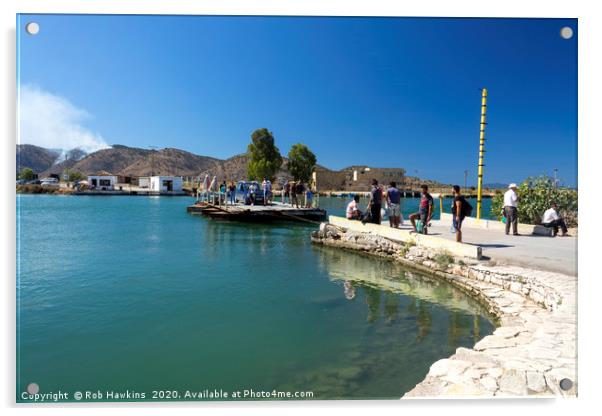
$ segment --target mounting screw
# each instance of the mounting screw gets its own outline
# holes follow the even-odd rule
[[[565,391],[567,391],[571,389],[573,385],[573,383],[570,379],[566,378],[565,378],[561,380],[560,380],[559,384],[561,389]]]
[[[35,35],[39,33],[40,27],[38,23],[34,22],[29,22],[31,23],[27,23],[25,27],[26,32],[31,35]]]
[[[37,394],[39,391],[39,385],[36,383],[29,383],[27,387],[27,392],[30,394]]]

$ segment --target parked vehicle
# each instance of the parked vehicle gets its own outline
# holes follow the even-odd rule
[[[16,185],[22,185],[27,184],[27,181],[24,179],[19,179],[17,180],[16,181]]]
[[[59,186],[59,182],[58,179],[50,177],[48,178],[43,178],[41,181],[41,186]]]
[[[42,182],[38,179],[34,179],[32,180],[26,181],[26,184],[29,185],[40,185],[41,183]]]
[[[255,203],[260,205],[264,203],[263,191],[260,184],[256,181],[239,181],[236,186],[236,191],[235,195],[236,201],[246,204],[250,204],[251,202],[250,195],[253,194]]]

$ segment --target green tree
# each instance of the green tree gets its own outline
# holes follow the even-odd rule
[[[79,180],[82,180],[84,177],[82,173],[78,171],[72,170],[68,169],[70,170],[65,170],[64,175],[68,176],[67,177],[67,181],[72,182]]]
[[[254,131],[251,136],[251,142],[248,146],[249,161],[248,166],[248,175],[250,180],[261,180],[267,178],[273,181],[276,173],[282,164],[282,157],[279,150],[275,145],[272,133],[265,128],[261,128]]]
[[[27,180],[31,180],[35,179],[35,175],[34,171],[30,168],[23,168],[20,173],[19,175],[19,179]]]
[[[316,164],[316,156],[305,144],[297,143],[292,146],[288,154],[289,161],[288,164],[288,168],[294,179],[305,182],[309,182],[313,170]]]
[[[562,188],[555,186],[554,179],[544,175],[537,177],[530,177],[520,184],[517,191],[519,198],[518,212],[519,222],[527,224],[540,224],[543,213],[549,208],[552,202],[557,202],[559,213],[564,217],[566,224],[570,227],[578,225],[578,193],[576,189]],[[499,192],[494,195],[491,206],[491,216],[500,220],[502,219],[503,197],[503,193]]]

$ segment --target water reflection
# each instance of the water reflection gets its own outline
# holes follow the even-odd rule
[[[356,297],[355,288],[352,283],[353,282],[348,281],[345,281],[343,287],[344,285],[344,295],[347,300],[352,300]]]
[[[380,304],[380,300],[381,290],[368,286],[364,286],[364,290],[366,293],[366,303],[368,307],[368,311],[367,322],[371,323],[377,320]]]
[[[396,320],[398,316],[400,301],[399,296],[391,292],[385,292],[384,309],[384,313],[385,321],[387,325],[392,325]]]
[[[374,309],[374,305],[378,298],[373,289],[378,293],[382,290],[411,297],[423,302],[435,303],[449,309],[463,313],[488,315],[487,310],[481,303],[465,294],[448,283],[421,273],[410,271],[396,263],[388,261],[380,261],[358,254],[351,255],[347,252],[327,247],[315,247],[316,254],[319,258],[320,264],[328,274],[331,280],[335,281],[350,282],[343,285],[365,288],[368,298],[366,302],[370,309]],[[416,310],[420,310],[420,305],[416,304]]]
[[[481,338],[480,322],[483,317],[490,317],[485,307],[479,302],[445,282],[424,274],[412,272],[395,263],[387,261],[376,261],[361,255],[354,255],[326,247],[315,247],[321,263],[333,282],[343,282],[343,291],[346,299],[351,300],[356,297],[356,290],[361,289],[365,296],[366,310],[366,322],[373,325],[381,316],[386,325],[391,326],[401,319],[415,322],[415,341],[419,343],[429,336],[434,325],[433,308],[435,304],[449,310],[447,330],[447,344],[451,347],[457,346],[462,339],[471,339],[474,344]],[[409,302],[402,312],[400,311],[401,299],[400,295],[408,298]]]
[[[479,338],[492,332],[494,328],[485,308],[479,303],[447,283],[419,273],[410,272],[398,264],[326,247],[315,247],[314,252],[321,266],[334,285],[342,286],[336,291],[344,300],[344,318],[353,329],[349,334],[346,349],[335,354],[325,354],[319,369],[301,369],[290,381],[291,386],[310,389],[321,397],[338,398],[383,397],[400,397],[424,377],[432,362],[450,355],[460,346],[471,347]],[[334,323],[341,312],[341,304],[329,302],[327,306]],[[392,380],[400,381],[392,384]]]
[[[416,298],[414,298],[408,306],[408,312],[415,320],[417,325],[418,331],[416,337],[416,341],[420,342],[430,333],[432,326],[432,322],[433,320],[430,312],[430,308],[426,301]]]

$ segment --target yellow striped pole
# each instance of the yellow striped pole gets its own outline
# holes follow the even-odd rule
[[[484,163],[483,165],[484,153],[485,132],[486,120],[487,98],[487,89],[483,87],[482,92],[481,119],[480,120],[480,140],[479,151],[478,174],[477,206],[476,218],[479,219],[481,218],[482,195],[482,187],[483,171]]]

